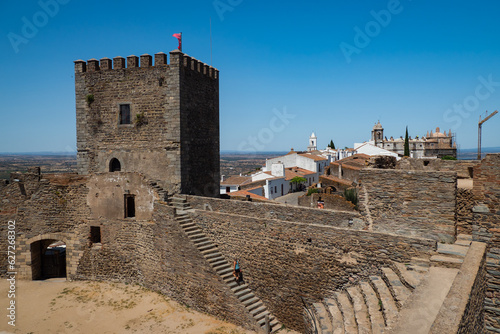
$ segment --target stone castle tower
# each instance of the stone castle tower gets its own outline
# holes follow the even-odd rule
[[[143,173],[166,190],[169,195],[176,193],[217,196],[219,189],[219,71],[176,50],[170,53],[170,65],[166,53],[156,53],[153,59],[150,55],[108,58],[75,61],[75,83],[77,130],[77,167],[80,174],[123,171]]]

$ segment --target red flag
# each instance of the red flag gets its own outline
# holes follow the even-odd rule
[[[176,33],[172,35],[174,37],[178,39],[179,43],[178,49],[181,51],[182,51],[182,33]]]

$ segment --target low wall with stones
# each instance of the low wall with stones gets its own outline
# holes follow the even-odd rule
[[[234,214],[269,219],[278,219],[288,221],[310,223],[315,223],[333,226],[346,227],[350,225],[349,221],[361,222],[361,215],[357,212],[307,208],[280,204],[257,202],[253,202],[232,200],[193,196],[186,196],[192,208],[223,213]]]
[[[314,193],[309,196],[304,195],[298,198],[298,204],[301,206],[311,208],[317,208],[317,203],[320,198],[324,203],[324,209],[334,210],[351,211],[355,211],[354,206],[355,205],[348,201],[342,196],[335,194],[318,193]]]
[[[396,163],[396,169],[407,170],[417,170],[436,171],[440,171],[457,172],[458,177],[463,178],[473,178],[472,169],[480,162],[477,160],[452,160],[432,159],[418,158],[420,159],[412,158],[404,158]]]
[[[436,246],[436,241],[339,228],[307,222],[294,222],[237,214],[195,210],[191,214],[193,219],[218,246],[219,251],[228,259],[238,258],[246,281],[257,296],[261,298],[270,311],[287,327],[304,333],[303,309],[301,297],[308,302],[317,302],[330,295],[336,289],[356,283],[370,275],[379,274],[380,267],[388,264],[390,260],[404,262],[413,257],[429,258]]]
[[[358,192],[359,197],[358,206],[361,212],[372,224],[374,231],[385,232],[432,239],[447,242],[453,242],[455,238],[455,222],[456,190],[457,178],[455,172],[439,172],[369,169],[362,169],[360,173],[360,188]]]
[[[448,293],[430,330],[430,334],[450,334],[483,333],[485,328],[484,317],[484,302],[486,287],[486,244],[477,242],[473,242],[469,249],[462,265]]]
[[[484,301],[486,333],[500,333],[500,227],[500,154],[487,154],[480,164],[474,168],[474,180],[473,191],[475,199],[477,203],[473,210],[474,227],[473,228],[473,240],[487,243],[487,286],[486,297]]]

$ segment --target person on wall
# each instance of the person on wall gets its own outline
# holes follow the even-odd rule
[[[238,259],[236,258],[234,259],[233,268],[233,276],[234,276],[237,283],[241,282],[242,280],[242,274]]]

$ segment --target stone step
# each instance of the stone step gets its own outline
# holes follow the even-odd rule
[[[208,243],[210,244],[206,244],[203,246],[199,246],[197,245],[198,250],[202,252],[212,249],[217,249],[216,245],[212,243]]]
[[[232,269],[229,265],[228,267],[224,267],[219,269],[218,271],[217,269],[217,273],[221,276],[223,276],[227,274],[228,273],[233,274],[233,267]]]
[[[379,300],[375,292],[372,287],[368,282],[361,282],[360,285],[361,290],[365,298],[366,303],[368,312],[370,318],[372,333],[375,334],[382,334],[385,328],[385,324],[383,315],[382,310],[382,304]]]
[[[214,262],[209,263],[211,264],[213,268],[216,268],[222,265],[229,265],[229,263],[223,258],[215,262]]]
[[[255,315],[254,316],[254,317],[257,321],[261,327],[265,324],[265,317],[266,315],[270,316],[270,312],[266,310],[267,311],[264,311]]]
[[[181,208],[185,207],[190,206],[190,204],[186,202],[177,201],[173,201],[171,202],[173,206],[177,208]]]
[[[394,262],[395,267],[403,278],[413,289],[417,287],[425,276],[426,274],[420,271],[415,270],[414,267],[409,264],[405,264],[397,262]]]
[[[451,268],[459,269],[461,266],[463,262],[463,258],[459,258],[450,256],[439,255],[435,255],[430,258],[433,265],[434,266],[438,267]]]
[[[256,297],[252,297],[251,299],[248,299],[244,301],[243,300],[243,304],[247,307],[254,305],[256,302],[260,302],[260,299]]]
[[[193,220],[188,220],[190,221],[182,222],[179,223],[184,230],[185,230],[192,227],[197,227],[197,225],[193,222],[191,221]]]
[[[205,237],[196,239],[192,241],[196,244],[194,245],[196,245],[206,242],[211,242],[210,238],[209,240],[205,235]]]
[[[271,333],[274,333],[281,330],[282,328],[281,324],[279,323],[277,319],[273,318],[272,319],[274,320],[270,320]],[[335,334],[337,334],[336,332]]]
[[[396,317],[398,313],[398,309],[391,293],[389,289],[381,277],[377,276],[370,276],[370,281],[375,290],[378,294],[380,300],[382,304],[383,312],[385,320],[387,326],[392,326]]]
[[[344,334],[344,326],[343,317],[341,312],[335,299],[331,298],[325,298],[325,303],[332,318],[332,322],[333,334]]]
[[[267,314],[264,314],[260,317],[259,318],[258,322],[257,320],[258,325],[262,328],[265,326],[265,315]],[[274,321],[274,319],[269,313],[268,311],[267,313],[268,316],[269,314],[269,321],[271,326],[272,320],[270,319],[273,319]]]
[[[217,247],[212,247],[214,248],[211,248],[200,251],[203,255],[207,256],[207,255],[215,253],[219,253],[220,254]]]
[[[195,244],[198,249],[200,249],[200,247],[203,247],[207,245],[214,244],[209,240],[205,240],[207,241],[197,242]],[[199,240],[198,238],[197,240]]]
[[[252,293],[252,292],[248,287],[245,289],[243,289],[239,291],[235,292],[235,294],[238,298],[247,294]]]
[[[221,257],[222,256],[219,251],[211,253],[203,254],[203,256],[209,261],[211,260],[209,259]]]
[[[468,240],[455,240],[457,241],[453,244],[461,246],[468,247],[470,246],[472,241]]]
[[[235,293],[240,291],[246,288],[248,288],[248,285],[247,284],[243,284],[239,285],[236,284],[235,286],[231,287],[231,290]]]
[[[410,263],[410,265],[417,266],[420,268],[429,268],[430,266],[430,260],[425,258],[412,257]]]
[[[250,304],[247,306],[246,307],[249,311],[253,311],[252,310],[260,307],[264,305],[263,304],[261,300],[257,298],[255,298],[257,300],[254,303]]]
[[[228,287],[232,289],[247,284],[244,282],[237,282],[235,278],[231,275],[228,275],[224,280],[225,284],[229,286]]]
[[[265,306],[261,303],[261,306],[254,308],[253,309],[249,311],[252,316],[256,316],[256,315],[261,313],[267,310]]]
[[[205,234],[199,231],[189,231],[191,232],[186,232],[186,233],[189,237],[191,239],[198,239],[206,236],[205,235]]]
[[[242,292],[246,290],[241,291],[239,296],[236,297],[242,302],[248,299],[255,297],[255,296],[251,291],[247,289],[249,291],[245,293]]]
[[[221,261],[226,261],[224,257],[221,255],[222,256],[210,258],[208,261],[211,265],[214,263]]]
[[[367,308],[363,296],[360,291],[358,286],[355,286],[347,288],[347,292],[349,295],[352,302],[355,317],[358,328],[358,334],[371,334],[371,326]]]
[[[348,297],[346,292],[334,292],[337,299],[339,307],[343,315],[344,325],[344,330],[345,334],[357,334],[358,332],[353,307]]]
[[[406,287],[403,284],[400,280],[398,276],[392,269],[387,267],[381,268],[386,284],[394,291],[395,297],[395,302],[400,310],[412,292]]]
[[[447,296],[458,272],[457,269],[430,267],[429,273],[426,277],[413,292],[408,301],[401,310],[398,316],[398,322],[391,327],[391,334],[407,334],[411,328],[411,333],[436,333],[431,328],[443,304],[443,302]],[[446,332],[453,332],[450,327]]]
[[[191,218],[183,218],[179,220],[177,220],[177,221],[182,228],[189,226],[192,224],[194,225],[194,223]]]
[[[322,334],[333,334],[333,327],[329,317],[328,312],[325,307],[323,303],[313,303],[317,317],[317,324],[318,328]]]
[[[230,264],[226,262],[222,264],[220,264],[218,265],[213,267],[217,272],[221,272],[219,271],[227,269],[229,268],[233,273],[233,269],[232,266],[228,265]]]
[[[191,226],[185,227],[187,226],[182,226],[182,227],[186,233],[189,232],[191,232],[196,231],[201,232],[201,230],[198,226],[194,225],[195,226]]]
[[[443,244],[439,243],[437,249],[438,254],[442,254],[455,257],[464,258],[468,250],[468,247],[457,245],[447,244]]]
[[[237,282],[236,281],[236,280],[232,273],[228,273],[220,277],[223,279],[223,280],[228,286],[230,283],[233,288],[234,286],[235,285],[231,283],[235,283],[236,285],[237,286],[242,284]]]
[[[472,235],[466,234],[458,234],[457,239],[458,240],[463,240],[472,241]]]
[[[191,213],[196,211],[194,210],[190,207],[182,209],[176,208],[177,213],[180,214],[186,214]]]

